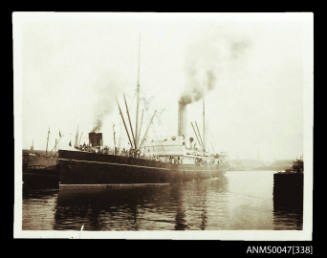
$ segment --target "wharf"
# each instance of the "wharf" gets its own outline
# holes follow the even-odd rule
[[[274,209],[280,209],[303,210],[303,180],[304,174],[295,172],[279,172],[274,174],[274,185],[273,189],[274,201]]]

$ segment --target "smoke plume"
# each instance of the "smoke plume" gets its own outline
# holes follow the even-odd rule
[[[102,115],[98,114],[96,119],[95,124],[92,130],[90,131],[95,132],[100,132],[103,125],[103,121],[105,114],[105,113]]]
[[[100,132],[102,128],[105,119],[107,115],[108,115],[112,112],[114,108],[115,98],[119,94],[121,93],[124,85],[123,81],[118,78],[116,73],[115,78],[116,79],[110,78],[107,75],[99,77],[95,82],[94,86],[96,95],[95,94],[94,109],[94,124],[92,132]]]
[[[180,103],[186,105],[198,101],[208,92],[214,89],[218,85],[218,80],[221,76],[226,66],[233,61],[237,61],[242,57],[249,46],[249,42],[246,38],[242,37],[237,38],[236,33],[231,34],[225,31],[224,33],[212,33],[206,37],[202,37],[189,47],[186,56],[185,68],[186,80],[186,86],[179,100]]]

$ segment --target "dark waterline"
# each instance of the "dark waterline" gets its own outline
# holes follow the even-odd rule
[[[23,197],[23,230],[79,230],[84,224],[84,230],[217,230],[221,229],[230,230],[250,229],[259,230],[279,229],[296,230],[302,230],[302,211],[291,210],[286,207],[274,209],[273,200],[273,171],[250,171],[246,172],[228,172],[223,180],[211,179],[198,182],[189,182],[177,185],[152,185],[136,188],[101,191],[59,191],[50,189],[25,193]]]

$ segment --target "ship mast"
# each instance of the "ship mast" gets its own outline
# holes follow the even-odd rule
[[[78,126],[76,132],[75,137],[75,141],[74,146],[75,148],[79,146],[79,130]]]
[[[83,133],[82,131],[79,137],[78,144],[79,146],[81,143],[82,138],[83,134]]]
[[[141,148],[147,137],[148,132],[150,127],[157,112],[156,109],[142,138],[141,137],[141,131],[143,122],[144,110],[145,109],[142,110],[141,119],[141,124],[139,128],[139,117],[140,87],[140,49],[141,37],[139,36],[138,62],[138,63],[137,81],[136,96],[136,111],[135,128],[135,132],[134,132],[131,121],[128,107],[125,95],[124,96],[124,101],[125,103],[128,120],[130,127],[131,133],[133,138],[131,140],[125,120],[122,111],[118,102],[118,100],[116,100],[120,115],[122,119],[125,130],[128,137],[131,148],[137,149]]]
[[[203,95],[203,148],[205,153],[206,149],[206,134],[205,129],[206,131],[205,124],[205,98]]]
[[[116,145],[116,135],[115,128],[115,124],[113,124],[113,134],[114,148],[114,153],[116,156],[116,148],[117,150]]]
[[[47,140],[46,149],[46,156],[47,158],[48,148],[49,137],[50,131],[50,127],[48,130]]]
[[[135,145],[136,150],[138,148],[139,134],[138,122],[139,110],[139,103],[140,85],[140,49],[141,41],[141,37],[139,34],[139,39],[138,56],[138,63],[137,80],[136,97],[136,119],[135,124],[136,122],[135,129]]]

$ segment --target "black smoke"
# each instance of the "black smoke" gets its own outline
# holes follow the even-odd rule
[[[121,94],[124,87],[125,86],[122,80],[115,74],[107,72],[109,73],[99,77],[98,77],[94,84],[95,94],[96,92],[94,103],[94,124],[91,132],[100,132],[103,126],[105,120],[108,115],[114,110],[115,102],[115,98],[120,94]]]
[[[233,61],[236,61],[243,56],[249,46],[249,41],[245,38],[238,38],[237,36],[224,33],[215,33],[217,34],[212,34],[206,37],[200,37],[202,38],[194,43],[188,50],[185,61],[185,71],[186,79],[185,81],[186,85],[178,102],[186,105],[200,100],[206,94],[217,86],[219,78],[223,72],[224,66]]]

